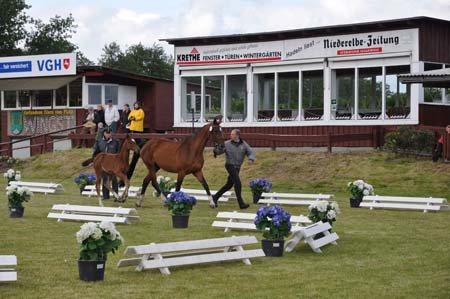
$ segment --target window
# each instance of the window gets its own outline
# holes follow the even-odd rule
[[[224,96],[224,76],[209,76],[205,77],[204,76],[205,90],[204,111],[204,115],[205,119],[211,119],[218,115],[223,115],[222,109],[222,105]]]
[[[32,92],[31,90],[32,107],[37,107],[35,108],[42,107],[50,107],[52,106],[53,98],[53,90],[33,90]]]
[[[30,91],[22,90],[21,89],[18,93],[19,107],[17,108],[29,108],[30,106]]]
[[[442,103],[442,89],[437,87],[424,87],[424,102],[429,102]],[[427,71],[442,69],[443,64],[429,63],[425,63],[424,66],[424,70]]]
[[[323,83],[323,70],[318,70],[314,71],[302,71],[302,102],[303,120],[320,120],[323,116],[323,107],[324,103],[323,100],[324,96]]]
[[[227,120],[232,122],[235,121],[245,121],[247,114],[247,84],[246,75],[231,75],[227,77],[227,105],[226,110]]]
[[[104,86],[105,90],[105,104],[110,100],[112,100],[113,105],[118,105],[118,86],[112,85],[106,85]]]
[[[16,108],[17,104],[17,91],[5,91],[3,92],[4,108]]]
[[[102,104],[102,85],[88,85],[88,104],[91,105]]]
[[[82,79],[81,77],[77,79],[69,83],[69,106],[72,107],[81,107],[82,105]]]
[[[358,114],[361,119],[377,119],[381,116],[382,104],[382,84],[383,82],[382,67],[374,67],[372,68],[364,68],[358,69]]]
[[[67,106],[67,85],[65,85],[59,88],[60,89],[55,90],[55,106]]]
[[[410,65],[405,65],[403,66],[390,66],[386,67],[385,85],[386,101],[386,116],[391,119],[406,118],[409,116],[410,110],[410,88],[408,85],[400,83],[397,76],[399,74],[406,74],[410,73]]]
[[[182,117],[183,121],[191,121],[193,116],[195,122],[200,120],[201,106],[201,77],[197,77],[183,77],[181,82],[182,88],[181,96],[182,98]]]
[[[334,119],[339,120],[345,120],[352,119],[355,111],[355,69],[341,69],[333,70],[333,78],[335,75],[335,80],[331,79],[336,84],[332,84],[332,99],[331,114]],[[335,104],[334,106],[333,100],[335,100]]]
[[[274,97],[275,93],[274,78],[275,78],[274,73],[270,73],[266,74],[261,74],[255,75],[254,84],[254,97],[256,112],[255,116],[256,116],[257,121],[271,121],[274,116]]]
[[[278,119],[284,121],[289,121],[296,120],[298,116],[299,90],[299,72],[287,72],[285,73],[278,73]]]

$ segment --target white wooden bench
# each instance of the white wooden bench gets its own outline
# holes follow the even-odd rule
[[[263,204],[267,204],[269,207],[271,204],[286,205],[308,205],[308,206],[312,204],[318,200],[329,200],[335,197],[331,194],[308,194],[286,193],[280,193],[272,192],[270,193],[262,193],[261,198],[258,203]]]
[[[8,282],[17,281],[17,274],[15,270],[11,268],[5,268],[8,267],[12,267],[17,265],[17,259],[15,255],[0,255],[0,282]]]
[[[96,186],[94,185],[86,185],[84,189],[81,194],[84,196],[92,197],[93,196],[97,196]],[[136,198],[140,195],[141,191],[141,187],[134,186],[130,186],[128,192],[128,197],[131,198]],[[125,189],[125,187],[121,187],[120,189],[119,187],[119,196],[123,196],[122,195]]]
[[[321,253],[321,247],[325,245],[330,244],[337,245],[336,240],[340,239],[335,232],[331,233],[328,231],[331,229],[331,225],[327,222],[318,222],[309,226],[297,228],[296,230],[293,230],[292,238],[286,242],[285,247],[285,251],[291,252],[302,239],[310,246],[313,251],[317,253]],[[319,233],[323,233],[323,237],[314,240],[314,238]]]
[[[81,221],[90,222],[96,222],[107,221],[117,223],[126,224],[130,224],[132,220],[139,220],[139,216],[135,215],[137,214],[136,209],[132,208],[124,208],[120,207],[116,208],[112,207],[85,206],[81,205],[59,204],[56,204],[52,206],[52,211],[59,211],[57,212],[50,212],[47,217],[50,218],[57,219],[59,223],[65,220]]]
[[[170,275],[169,267],[205,263],[233,260],[241,260],[247,265],[251,265],[250,258],[261,257],[265,256],[263,249],[244,250],[242,246],[259,243],[254,236],[233,236],[233,237],[209,239],[189,241],[176,242],[156,244],[152,243],[148,245],[134,246],[128,246],[125,251],[125,254],[136,254],[142,256],[135,258],[123,259],[118,262],[118,267],[132,266],[136,266],[135,270],[140,271],[150,269],[159,269],[162,274]]]
[[[22,187],[27,187],[31,192],[36,193],[44,193],[45,195],[50,194],[63,193],[64,189],[61,184],[51,183],[32,182],[16,181],[12,181],[11,180],[10,185],[14,185]]]
[[[208,196],[205,190],[203,189],[192,189],[182,188],[179,190],[194,197],[198,200],[205,201],[209,200]],[[218,201],[221,202],[228,202],[231,198],[231,200],[236,199],[236,197],[234,191],[226,191]],[[214,195],[219,190],[210,190],[211,195]],[[174,187],[172,190],[171,188],[171,192],[175,191]]]
[[[254,220],[257,214],[249,213],[242,213],[235,211],[233,212],[219,212],[216,217],[221,218],[229,219],[226,221],[214,221],[212,224],[213,227],[218,227],[225,228],[223,232],[228,232],[232,229],[238,229],[257,230],[255,223],[254,225]],[[294,226],[295,227],[308,225],[312,223],[310,219],[305,216],[301,215],[299,216],[291,216],[291,221],[294,230]]]
[[[410,197],[388,196],[382,196],[376,195],[374,196],[364,196],[362,202],[360,203],[360,207],[366,207],[372,210],[375,208],[405,209],[414,210],[421,210],[425,213],[429,211],[433,211],[448,210],[449,206],[446,198],[420,197]]]

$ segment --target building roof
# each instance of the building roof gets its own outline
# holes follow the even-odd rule
[[[96,75],[98,76],[103,74],[107,74],[122,77],[129,79],[140,81],[152,82],[159,81],[173,82],[173,80],[162,78],[144,75],[122,70],[111,68],[100,66],[77,66],[77,72],[80,73]]]
[[[441,69],[421,72],[419,73],[414,73],[398,75],[400,82],[408,84],[418,83],[422,83],[426,87],[435,87],[450,88],[450,68]]]
[[[178,38],[174,38],[160,39],[160,41],[166,41],[170,44],[177,46],[210,45],[218,44],[257,42],[285,39],[306,38],[328,35],[327,36],[348,34],[366,32],[394,30],[417,28],[425,24],[432,23],[450,26],[450,21],[446,20],[422,16],[417,17],[379,21],[328,26],[315,27],[291,30],[264,32],[228,35],[206,36]]]

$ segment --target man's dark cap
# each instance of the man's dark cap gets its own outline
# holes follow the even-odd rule
[[[112,133],[112,131],[110,127],[106,127],[104,130],[104,133]]]

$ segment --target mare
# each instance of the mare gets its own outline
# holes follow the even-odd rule
[[[177,173],[176,191],[180,190],[183,181],[186,175],[193,174],[202,185],[209,197],[210,207],[215,207],[209,188],[202,171],[204,163],[204,158],[203,154],[207,141],[211,137],[214,144],[214,156],[223,154],[225,150],[224,140],[220,125],[222,117],[218,115],[213,121],[207,124],[194,134],[181,141],[174,141],[166,139],[153,139],[147,142],[141,149],[140,156],[148,170],[148,175],[144,178],[141,193],[137,202],[136,206],[140,207],[145,196],[146,189],[150,181],[157,192],[161,193],[156,178],[156,173],[161,169],[173,173]]]
[[[115,197],[118,202],[125,202],[128,196],[129,182],[126,174],[129,167],[129,151],[131,150],[137,153],[141,150],[134,140],[128,134],[122,144],[119,152],[115,154],[107,153],[101,153],[96,156],[93,162],[94,169],[96,174],[96,189],[100,207],[103,206],[102,196],[100,194],[100,185],[103,173],[107,174],[107,180],[103,183],[106,187]],[[111,185],[112,175],[119,177],[125,184],[125,189],[121,197],[113,190]]]

